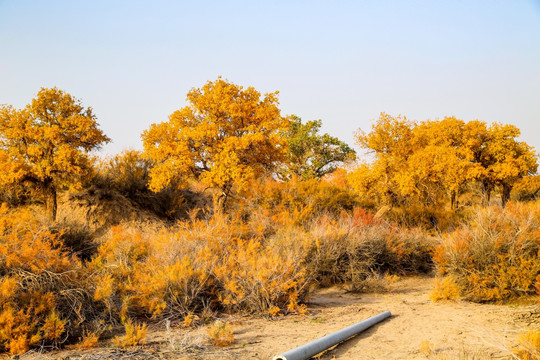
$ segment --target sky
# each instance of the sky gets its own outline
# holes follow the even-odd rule
[[[368,131],[381,112],[404,116],[413,121],[455,116],[466,121],[475,120],[514,124],[522,130],[522,140],[540,150],[540,0],[362,1],[275,0],[225,1],[60,1],[0,0],[0,103],[22,108],[31,101],[41,87],[59,87],[93,108],[101,128],[113,140],[100,151],[112,155],[126,149],[142,149],[141,133],[153,123],[165,121],[172,112],[186,105],[185,97],[188,91],[220,76],[242,86],[253,86],[262,93],[279,90],[280,108],[284,115],[294,114],[305,120],[322,119],[322,130],[352,145],[357,129]]]

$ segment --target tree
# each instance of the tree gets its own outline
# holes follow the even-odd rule
[[[403,201],[402,184],[400,185],[399,176],[403,171],[408,159],[414,152],[413,140],[414,136],[413,131],[414,123],[401,116],[394,117],[381,112],[379,119],[372,127],[372,131],[368,133],[359,130],[356,134],[357,144],[371,152],[375,161],[371,163],[364,163],[351,173],[350,180],[353,187],[362,194],[374,198],[378,201],[391,206],[397,205]]]
[[[187,95],[188,105],[176,111],[169,116],[169,121],[151,125],[142,135],[145,153],[155,164],[150,173],[150,189],[157,191],[175,184],[181,186],[189,178],[194,178],[206,185],[220,190],[218,205],[223,207],[235,188],[244,188],[248,186],[249,181],[263,173],[273,170],[283,158],[286,144],[281,134],[288,126],[287,120],[279,114],[277,92],[267,94],[263,96],[252,87],[245,88],[219,78],[214,81],[208,81],[201,89],[192,89]]]
[[[3,169],[0,175],[0,184],[7,186],[18,184],[30,185],[45,194],[47,209],[52,220],[56,221],[57,203],[57,190],[67,186],[73,186],[80,183],[79,179],[89,168],[88,152],[111,140],[99,129],[91,108],[83,108],[81,102],[62,90],[42,88],[32,102],[23,109],[18,110],[10,106],[1,106],[0,111],[0,165]]]
[[[465,184],[478,178],[483,172],[483,168],[479,163],[474,161],[474,152],[479,139],[483,142],[482,137],[478,137],[478,130],[483,128],[476,122],[466,123],[462,120],[451,117],[446,117],[442,120],[432,121],[424,121],[418,124],[414,129],[416,151],[410,158],[408,164],[409,170],[405,176],[415,177],[416,188],[430,189],[434,192],[445,193],[449,195],[452,210],[456,208],[458,198],[463,189]],[[428,202],[435,203],[437,199],[433,198]]]
[[[481,184],[485,203],[489,203],[490,193],[497,188],[501,189],[502,206],[506,205],[513,187],[523,177],[533,174],[537,169],[537,161],[532,147],[515,139],[520,135],[519,129],[512,125],[493,124],[489,126],[484,122],[476,120],[469,122],[450,117],[434,121],[429,120],[418,123],[411,123],[399,117],[395,118],[383,113],[369,134],[360,131],[357,136],[358,144],[363,147],[372,151],[374,155],[374,162],[361,164],[350,176],[350,182],[360,193],[373,197],[389,206],[407,202],[416,201],[426,205],[436,205],[443,202],[445,194],[449,195],[451,208],[456,209],[459,195],[467,185],[477,182]]]
[[[501,192],[502,207],[504,207],[510,198],[510,194],[514,185],[526,176],[533,175],[537,170],[538,165],[536,156],[533,148],[524,142],[517,141],[516,138],[520,136],[520,131],[515,125],[506,125],[495,123],[489,127],[489,136],[488,140],[483,147],[481,152],[480,161],[485,170],[481,180],[485,184],[484,188],[492,189],[499,185]],[[487,197],[489,200],[489,193]]]
[[[337,138],[325,133],[320,136],[319,131],[322,124],[321,120],[309,121],[303,125],[301,118],[294,115],[290,117],[290,123],[289,127],[285,133],[288,145],[288,150],[283,168],[279,171],[279,175],[284,178],[289,179],[293,176],[297,176],[303,179],[320,178],[335,171],[340,164],[348,160],[354,160],[355,156],[355,151],[348,145]]]
[[[532,176],[527,176],[522,179],[515,184],[513,189],[516,193],[517,198],[522,201],[529,200],[535,200],[539,198],[540,192],[540,175],[530,175]]]

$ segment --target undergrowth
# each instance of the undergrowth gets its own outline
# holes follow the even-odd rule
[[[540,287],[540,202],[533,203],[510,203],[504,210],[497,207],[478,209],[470,225],[461,228],[445,236],[435,252],[434,259],[441,277],[451,278],[462,298],[476,302],[499,301],[535,294]],[[434,297],[446,297],[435,293]]]

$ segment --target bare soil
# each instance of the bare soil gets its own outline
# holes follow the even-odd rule
[[[227,319],[234,325],[235,342],[227,348],[219,348],[209,345],[205,327],[189,330],[173,327],[166,331],[162,325],[149,332],[147,346],[130,349],[101,348],[83,351],[68,350],[39,354],[35,352],[24,355],[21,359],[37,358],[42,359],[84,360],[106,359],[266,359],[387,310],[392,312],[392,317],[317,357],[321,359],[507,359],[511,358],[511,349],[517,346],[517,334],[531,327],[540,328],[540,308],[533,302],[507,305],[478,304],[463,302],[432,302],[429,298],[433,278],[405,278],[391,285],[387,294],[352,294],[341,288],[334,287],[317,291],[308,304],[309,315],[286,316],[271,320],[251,317],[231,317]]]

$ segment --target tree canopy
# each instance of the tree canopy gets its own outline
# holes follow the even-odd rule
[[[280,176],[287,179],[293,176],[297,176],[303,179],[320,178],[335,171],[341,164],[347,160],[354,160],[355,156],[355,151],[345,143],[337,138],[333,137],[328,134],[318,134],[322,124],[321,120],[308,121],[304,124],[298,116],[290,116],[290,126],[285,133],[287,141],[288,149],[284,163],[282,168],[279,172]]]
[[[516,139],[521,134],[515,126],[495,123],[490,125],[478,120],[468,122],[452,117],[434,121],[412,122],[399,116],[395,117],[383,113],[368,133],[360,131],[357,135],[358,144],[374,153],[374,162],[361,164],[350,177],[353,185],[360,193],[375,198],[388,205],[396,205],[414,199],[427,205],[440,203],[445,197],[449,197],[452,208],[456,206],[457,199],[467,184],[475,182],[481,184],[485,201],[489,201],[493,189],[500,189],[503,206],[508,202],[513,185],[521,179],[536,172],[537,168],[537,160],[532,147]]]
[[[206,185],[220,190],[220,201],[223,205],[235,188],[247,187],[249,181],[263,173],[273,170],[284,157],[286,144],[281,134],[288,127],[288,121],[279,113],[277,92],[262,95],[252,87],[244,88],[220,78],[214,81],[209,81],[201,88],[191,90],[187,95],[188,105],[176,111],[169,116],[169,121],[151,125],[142,135],[145,154],[157,164],[150,170],[150,189],[157,191],[172,185],[183,185],[188,178],[194,178]]]
[[[56,88],[42,88],[34,99],[23,109],[18,110],[10,106],[1,106],[0,111],[0,168],[0,184],[7,186],[18,184],[28,184],[38,189],[46,195],[47,205],[51,218],[55,221],[57,208],[56,192],[60,187],[79,185],[80,176],[84,175],[89,166],[87,153],[110,140],[99,128],[91,108],[84,108],[80,101],[63,91]]]

